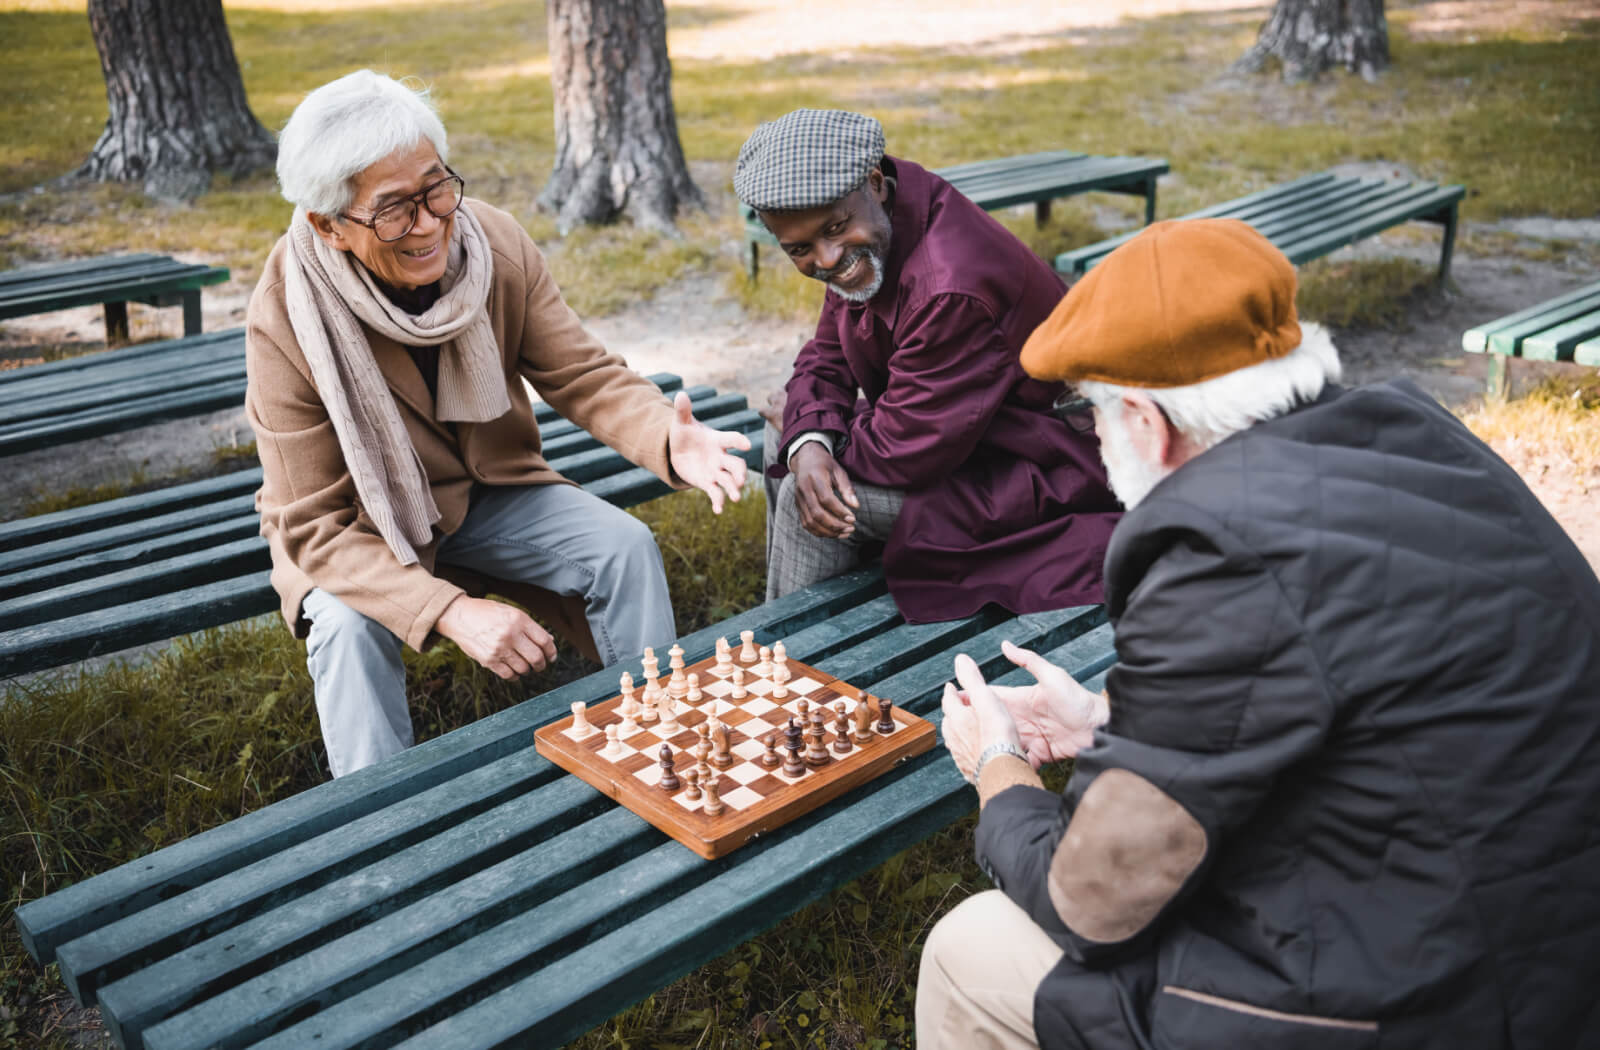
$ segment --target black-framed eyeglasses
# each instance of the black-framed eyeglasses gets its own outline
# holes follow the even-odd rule
[[[432,215],[441,220],[449,217],[459,208],[464,197],[464,180],[446,165],[447,177],[430,184],[416,193],[386,205],[366,219],[343,212],[341,217],[371,229],[379,240],[387,243],[397,241],[408,235],[415,226],[419,204],[425,206]]]
[[[1052,414],[1066,422],[1072,429],[1080,433],[1088,433],[1096,429],[1093,414],[1094,403],[1090,399],[1081,395],[1070,387],[1055,399],[1051,407]]]

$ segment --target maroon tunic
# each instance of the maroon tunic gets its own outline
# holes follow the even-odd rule
[[[816,336],[801,349],[789,383],[780,452],[803,431],[822,430],[834,436],[836,458],[854,480],[905,490],[905,503],[883,554],[889,588],[907,621],[918,622],[965,617],[991,601],[1017,614],[1101,602],[1103,554],[1121,510],[1108,489],[1094,436],[1078,434],[1048,411],[1061,385],[1031,380],[1018,364],[1021,345],[1057,304],[1065,289],[1052,269],[991,217],[943,180],[911,162],[884,158],[884,170],[898,179],[890,209],[892,237],[883,288],[866,304],[827,293]]]

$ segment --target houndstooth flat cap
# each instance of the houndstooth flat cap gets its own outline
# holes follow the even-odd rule
[[[774,121],[760,124],[741,149],[733,176],[736,195],[748,206],[765,211],[802,210],[832,203],[853,190],[881,160],[885,151],[885,136],[879,120],[860,114],[841,110],[798,109]]]

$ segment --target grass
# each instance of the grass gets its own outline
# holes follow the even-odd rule
[[[1539,478],[1550,474],[1580,494],[1600,488],[1600,375],[1548,377],[1512,401],[1487,401],[1464,414],[1465,423],[1526,478]]]

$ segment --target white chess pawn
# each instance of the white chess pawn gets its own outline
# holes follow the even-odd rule
[[[731,670],[733,666],[731,651],[729,644],[725,636],[717,638],[716,647],[716,663],[714,669],[717,673],[726,674]]]
[[[752,671],[757,675],[763,677],[770,675],[774,666],[772,662],[772,649],[762,645],[759,649],[759,661]]]
[[[661,698],[666,695],[657,682],[652,680],[647,682],[643,692],[642,705],[646,722],[652,722],[656,720]]]
[[[659,677],[659,664],[652,648],[648,647],[644,650],[642,661],[644,675],[647,680],[653,680]]]
[[[788,678],[786,671],[783,675],[774,674],[772,679],[773,685],[772,698],[779,700],[785,699],[790,695],[786,685]]]
[[[631,735],[639,731],[640,727],[637,718],[639,714],[639,703],[631,696],[624,699],[619,709],[622,716],[622,720],[619,730],[620,735]]]
[[[622,698],[622,706],[627,707],[634,699],[634,692],[635,684],[631,674],[627,672],[623,672],[620,679],[620,694]]]
[[[586,715],[586,703],[582,701],[576,701],[571,704],[573,719],[572,731],[582,736],[586,736],[594,732],[594,726],[588,722]]]
[[[612,724],[605,727],[605,732],[607,741],[602,753],[603,757],[612,758],[620,757],[624,750],[619,737],[617,724]]]
[[[778,670],[781,671],[786,679],[790,676],[787,667],[787,656],[785,643],[781,640],[775,642],[772,648],[772,659]]]
[[[676,644],[669,650],[671,674],[667,690],[674,700],[683,698],[687,693],[688,688],[684,670],[683,649]]]
[[[688,691],[686,697],[688,703],[692,706],[699,706],[703,699],[703,695],[699,683],[699,676],[696,672],[688,675]]]
[[[738,658],[741,663],[754,663],[758,658],[758,653],[754,643],[754,633],[752,629],[739,632],[742,643]]]
[[[744,685],[745,678],[744,669],[736,667],[732,673],[731,679],[732,689],[730,696],[734,699],[743,699],[748,695]]]

